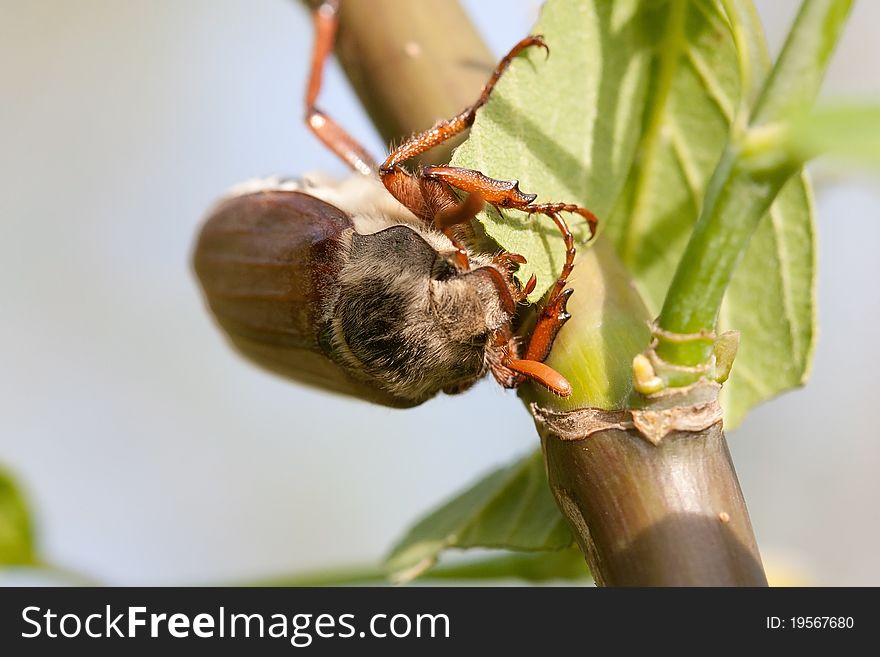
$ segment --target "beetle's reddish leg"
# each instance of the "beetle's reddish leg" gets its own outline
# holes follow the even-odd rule
[[[565,377],[552,368],[539,361],[530,360],[510,359],[503,364],[508,368],[520,376],[520,382],[525,379],[530,379],[538,383],[557,395],[564,397],[570,396],[572,392],[572,387]]]
[[[480,193],[488,203],[500,208],[517,209],[530,214],[544,214],[553,218],[554,214],[565,212],[577,214],[586,220],[594,237],[599,222],[592,212],[577,205],[564,203],[552,203],[532,204],[537,196],[533,194],[528,194],[521,191],[517,180],[507,181],[491,178],[477,170],[455,167],[444,166],[442,167],[425,167],[421,173],[424,178],[442,181],[455,188],[470,193]],[[559,225],[559,217],[553,220]],[[560,229],[564,235],[567,230]]]
[[[505,181],[491,178],[476,170],[449,166],[432,166],[423,168],[421,174],[424,179],[441,181],[464,192],[481,194],[485,201],[497,207],[523,209],[530,205],[538,196],[524,193],[519,188],[517,180]]]
[[[537,195],[523,193],[518,186],[518,181],[504,181],[491,178],[476,170],[454,167],[426,167],[421,174],[426,179],[439,180],[453,187],[472,194],[481,194],[486,202],[501,208],[512,208],[531,214],[544,214],[552,219],[562,234],[566,247],[566,261],[550,297],[552,299],[560,294],[573,268],[575,254],[574,239],[564,219],[560,216],[560,212],[568,212],[577,214],[586,220],[591,230],[591,235],[595,237],[598,221],[592,212],[577,205],[564,203],[554,203],[532,204]]]
[[[532,380],[558,395],[565,397],[569,396],[572,391],[571,384],[560,373],[543,363],[536,360],[520,359],[512,356],[518,351],[515,338],[511,338],[509,330],[498,332],[493,339],[494,346],[499,356],[490,360],[490,368],[497,381],[506,388],[515,388],[527,379]]]
[[[332,119],[315,106],[321,88],[323,69],[333,47],[338,23],[338,0],[326,0],[313,12],[315,33],[315,40],[306,95],[306,123],[315,135],[332,151],[356,171],[365,175],[373,175],[377,168],[376,163],[363,147]]]
[[[483,208],[484,202],[483,198],[478,192],[467,196],[464,200],[443,208],[435,214],[433,224],[448,237],[457,251],[457,261],[462,270],[469,270],[469,259],[464,245],[455,234],[455,226],[471,221],[478,212]]]
[[[554,212],[545,210],[544,213],[552,218],[562,233],[566,246],[566,260],[559,277],[550,293],[548,302],[542,309],[534,327],[529,336],[524,358],[520,359],[511,357],[510,349],[516,349],[513,342],[509,347],[500,365],[516,374],[514,378],[508,385],[517,386],[527,379],[531,379],[558,395],[566,397],[572,393],[571,385],[564,376],[544,363],[550,352],[559,330],[571,318],[566,309],[568,299],[574,291],[570,288],[563,290],[574,265],[575,250],[573,237],[564,219]],[[536,280],[533,274],[522,292],[523,299],[534,289]],[[513,263],[525,259],[510,253]]]
[[[543,362],[548,357],[558,333],[571,316],[566,309],[567,302],[574,290],[568,287],[559,295],[550,299],[547,304],[543,307],[534,327],[529,336],[525,354],[525,359]]]
[[[438,211],[434,218],[434,223],[435,227],[444,232],[457,225],[466,223],[472,220],[482,209],[485,202],[483,197],[480,193],[476,192],[469,195],[463,200],[453,205],[444,208]]]
[[[550,305],[562,294],[569,277],[574,267],[574,261],[576,254],[576,250],[574,244],[574,239],[564,219],[557,212],[542,212],[552,219],[562,234],[566,250],[565,261],[558,277],[548,297],[548,303],[545,309]],[[526,208],[526,212],[531,212],[531,208]]]
[[[591,232],[591,239],[595,237],[598,226],[598,219],[593,213],[586,209],[576,205],[563,203],[543,203],[525,207],[511,206],[531,214],[544,214],[552,218],[563,233],[564,236],[567,231],[567,226],[563,229],[560,225],[561,218],[557,214],[565,212],[577,214],[586,220]]]
[[[505,57],[499,62],[475,103],[450,119],[440,121],[426,131],[412,136],[391,152],[379,168],[379,173],[384,184],[391,194],[407,207],[411,207],[403,197],[408,186],[403,179],[411,175],[402,170],[401,165],[407,160],[427,151],[458,134],[473,124],[477,110],[485,104],[498,80],[515,57],[526,48],[533,46],[543,47],[549,53],[548,47],[540,36],[529,36],[517,43]]]
[[[516,268],[527,263],[526,258],[520,254],[503,251],[493,258],[493,264],[506,270],[511,275]],[[536,275],[532,274],[525,285],[512,292],[515,300],[518,303],[525,301],[535,288],[537,283]]]
[[[537,382],[558,395],[565,397],[571,395],[572,387],[563,375],[543,363],[549,355],[558,333],[571,316],[566,310],[567,301],[573,292],[571,287],[550,298],[542,309],[535,325],[529,336],[524,358],[518,359],[507,357],[502,364],[519,376],[511,384],[518,385],[528,378]]]
[[[526,359],[542,362],[548,357],[555,339],[562,327],[571,317],[566,309],[567,301],[573,292],[572,288],[564,289],[573,270],[576,251],[573,237],[565,221],[558,213],[559,208],[577,207],[564,204],[543,204],[526,208],[525,212],[546,214],[552,219],[562,234],[566,248],[566,260],[554,285],[530,335],[525,354]],[[595,230],[593,223],[590,230]],[[594,218],[590,212],[590,217]]]
[[[507,356],[501,365],[518,374],[513,384],[520,383],[527,378],[533,379],[563,397],[571,393],[571,387],[562,375],[542,364],[549,354],[560,329],[570,317],[566,310],[566,303],[573,290],[564,288],[573,269],[576,252],[573,237],[565,221],[559,213],[570,212],[585,218],[594,236],[598,223],[596,217],[590,211],[573,204],[559,203],[532,204],[536,195],[522,193],[516,181],[502,181],[490,178],[475,170],[452,167],[428,167],[422,173],[424,178],[441,181],[453,187],[472,193],[481,193],[489,203],[504,208],[514,208],[530,214],[545,214],[553,220],[563,237],[566,247],[566,261],[530,336],[524,359],[520,360]],[[530,279],[527,289],[535,288]]]
[[[452,118],[440,121],[426,131],[412,136],[390,153],[379,169],[383,177],[407,160],[427,151],[458,134],[472,125],[475,118],[476,111],[486,103],[496,83],[512,61],[519,53],[531,46],[543,47],[549,54],[549,49],[541,36],[527,36],[514,46],[497,65],[492,75],[483,88],[480,96],[476,102]]]
[[[533,380],[556,394],[567,398],[572,392],[571,385],[562,374],[544,364],[561,329],[571,317],[566,308],[568,300],[573,292],[572,288],[564,288],[573,269],[576,252],[573,237],[565,221],[556,210],[571,211],[581,210],[595,220],[589,211],[565,204],[545,204],[521,208],[525,212],[545,214],[551,218],[562,233],[566,248],[566,259],[557,281],[549,294],[548,301],[540,311],[534,327],[529,335],[523,359],[511,358],[509,350],[501,365],[517,375],[508,385],[517,386],[527,379]],[[523,291],[526,297],[534,287],[534,276]]]

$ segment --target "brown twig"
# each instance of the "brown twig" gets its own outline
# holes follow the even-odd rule
[[[551,488],[590,565],[597,583],[618,586],[766,586],[767,582],[745,504],[722,430],[716,385],[703,383],[686,393],[656,400],[643,409],[606,412],[593,409],[562,413],[543,412],[533,407],[545,454]]]

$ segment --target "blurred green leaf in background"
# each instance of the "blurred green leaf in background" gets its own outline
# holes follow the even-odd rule
[[[14,480],[4,469],[0,468],[0,566],[33,565],[36,561],[33,531],[26,503]]]

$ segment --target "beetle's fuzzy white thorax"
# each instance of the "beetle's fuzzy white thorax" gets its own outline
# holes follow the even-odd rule
[[[407,225],[417,230],[437,251],[448,251],[453,249],[453,245],[446,236],[439,232],[426,228],[425,224],[408,209],[394,198],[377,178],[356,174],[340,180],[319,172],[311,172],[296,180],[278,175],[252,179],[235,185],[227,192],[226,197],[238,196],[266,191],[295,191],[308,194],[340,209],[350,216],[356,231],[361,234],[372,234],[394,225]]]

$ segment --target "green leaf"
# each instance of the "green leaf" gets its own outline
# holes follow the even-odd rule
[[[529,553],[514,553],[475,559],[436,567],[423,575],[424,579],[457,581],[472,580],[511,580],[516,579],[531,582],[543,582],[557,580],[582,580],[590,577],[590,572],[582,552],[575,547],[560,550]]]
[[[864,104],[850,103],[816,109],[813,113],[795,121],[787,135],[787,140],[784,145],[790,158],[802,161],[819,155],[826,154],[875,168],[880,168],[880,104]]]
[[[846,104],[836,103],[796,117],[789,121],[782,121],[750,130],[745,139],[742,154],[744,167],[758,176],[765,175],[787,168],[795,169],[815,157],[829,155],[837,161],[876,168],[880,168],[880,104],[870,104],[858,103]]]
[[[495,471],[418,522],[395,547],[386,561],[386,569],[393,580],[402,581],[413,579],[433,566],[437,561],[441,552],[450,548],[497,548],[526,551],[558,550],[572,546],[572,536],[553,499],[547,482],[542,454],[537,452],[511,465]]]
[[[719,318],[719,330],[736,329],[741,331],[740,345],[730,376],[721,391],[725,427],[729,429],[739,424],[752,407],[789,389],[804,384],[808,378],[815,344],[815,241],[811,187],[805,173],[800,173],[787,182],[759,225],[726,293]]]
[[[583,580],[589,578],[590,572],[583,555],[578,549],[573,547],[560,550],[523,553],[499,552],[490,556],[460,559],[434,567],[420,575],[421,581],[472,582],[485,582],[493,580],[521,580],[529,582],[543,582],[557,580]],[[227,582],[220,585],[240,587],[297,587],[320,586],[380,585],[388,582],[388,574],[385,568],[374,565],[333,569],[274,576],[256,580]]]
[[[27,565],[35,563],[35,554],[33,533],[26,504],[13,479],[7,472],[0,468],[0,565]]]
[[[707,184],[726,145],[740,101],[740,61],[759,82],[766,72],[767,60],[763,34],[751,3],[736,0],[739,42],[750,50],[739,58],[726,11],[714,0],[626,0],[614,3],[591,0],[548,0],[533,32],[543,34],[552,52],[547,62],[540,51],[517,58],[479,115],[468,140],[454,155],[454,165],[476,168],[494,177],[520,179],[522,190],[539,194],[539,201],[559,200],[580,203],[595,211],[636,283],[653,317],[657,315],[702,206]],[[802,383],[809,369],[814,337],[814,240],[809,185],[803,176],[790,181],[755,236],[730,286],[719,329],[740,329],[742,346],[724,391],[726,427],[734,427],[754,404]],[[562,264],[562,246],[551,223],[543,222],[537,232],[518,216],[502,219],[491,213],[483,218],[487,233],[506,249],[523,254],[530,261],[521,278],[535,272],[540,282],[534,297],[544,293]],[[561,335],[576,339],[576,315]],[[759,83],[749,79],[750,97]],[[613,345],[602,357],[615,358]],[[578,291],[577,268],[571,284]]]
[[[551,51],[548,59],[540,48],[529,49],[514,62],[498,83],[487,105],[480,111],[467,141],[453,154],[452,165],[479,169],[487,175],[502,179],[518,179],[524,192],[538,193],[538,202],[559,201],[579,204],[606,218],[616,202],[630,166],[638,137],[646,88],[650,44],[644,35],[648,26],[638,13],[640,3],[635,0],[608,2],[549,1],[532,33],[544,35]],[[539,283],[530,299],[537,300],[552,286],[564,261],[564,246],[555,225],[545,217],[529,218],[513,211],[502,217],[492,210],[480,216],[489,235],[508,250],[526,255],[529,262],[517,274],[524,282],[534,272]],[[590,235],[582,222],[573,218],[569,224],[582,241]]]
[[[726,143],[739,97],[737,54],[726,21],[716,4],[709,2],[679,2],[662,3],[652,17],[657,35],[657,53],[652,59],[651,87],[635,161],[608,225],[608,233],[616,242],[624,262],[633,274],[653,314],[658,313],[676,267],[701,209],[706,186]]]

